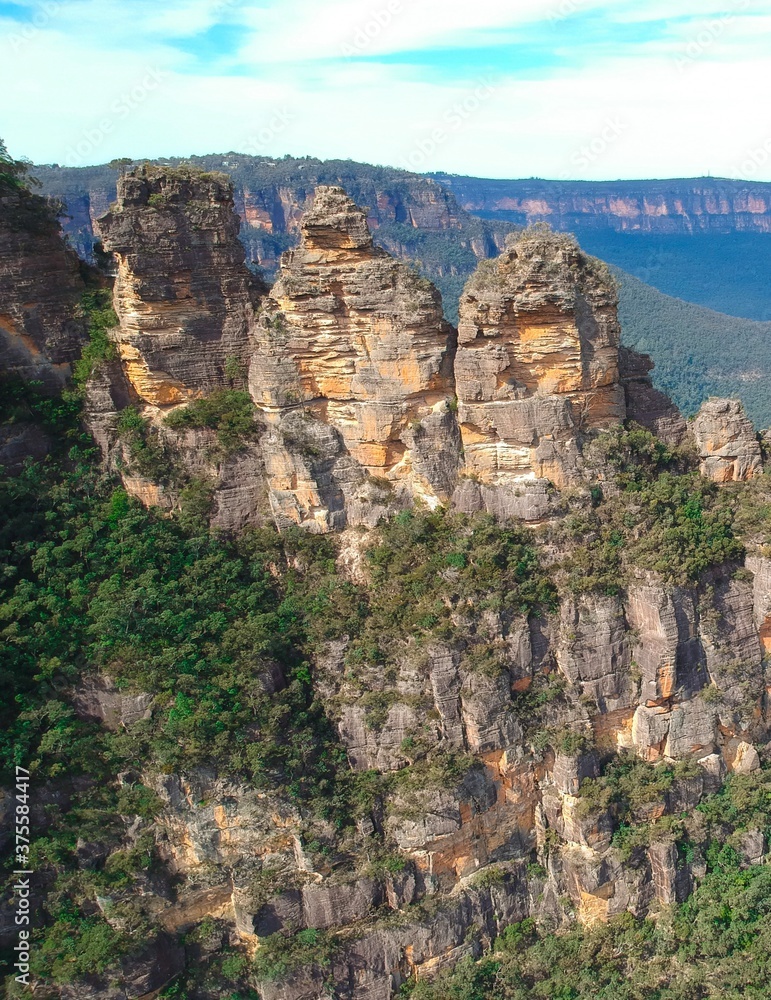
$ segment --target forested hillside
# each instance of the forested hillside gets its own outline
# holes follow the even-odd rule
[[[612,268],[619,285],[619,313],[625,343],[655,358],[654,382],[672,398],[686,415],[692,415],[706,397],[713,395],[741,398],[749,415],[759,429],[771,425],[771,322],[758,322],[726,315],[665,295],[628,274]]]

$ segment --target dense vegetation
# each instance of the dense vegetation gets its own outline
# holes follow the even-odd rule
[[[771,425],[769,382],[771,378],[771,322],[760,322],[724,315],[663,294],[629,275],[614,269],[619,285],[619,310],[624,342],[642,352],[650,354],[656,363],[654,383],[672,398],[685,415],[692,415],[707,396],[741,397],[748,414],[759,429]]]
[[[164,771],[212,763],[347,822],[346,789],[338,783],[342,755],[314,697],[304,646],[303,606],[310,599],[301,575],[290,568],[301,551],[319,564],[321,578],[333,570],[325,541],[257,531],[231,542],[211,535],[206,521],[185,510],[174,520],[144,510],[97,470],[92,443],[78,430],[78,397],[52,401],[15,382],[2,386],[2,411],[6,420],[39,424],[58,445],[46,462],[29,464],[19,476],[0,481],[0,635],[0,683],[5,694],[0,705],[0,781],[6,785],[16,762],[30,769],[34,785],[70,799],[69,809],[57,814],[32,847],[34,864],[46,888],[47,925],[36,951],[36,973],[61,981],[101,969],[141,940],[142,912],[130,915],[127,935],[115,932],[102,918],[94,899],[141,878],[155,863],[152,847],[116,854],[132,816],[152,818],[154,795],[140,785],[120,786],[115,775],[149,768]],[[69,696],[71,686],[100,669],[120,686],[149,691],[156,697],[153,717],[125,732],[112,733],[76,718]],[[99,842],[110,854],[108,865],[80,872],[76,852],[78,840]],[[264,678],[279,661],[284,686],[272,695]]]
[[[311,662],[328,638],[348,636],[351,675],[366,665],[386,667],[399,643],[476,637],[470,654],[482,671],[496,671],[495,650],[479,644],[478,625],[489,611],[506,619],[553,610],[558,597],[530,530],[440,511],[404,511],[379,528],[366,555],[373,585],[365,590],[338,578],[334,540],[294,531],[252,530],[232,539],[210,532],[206,510],[188,502],[172,517],[144,509],[98,469],[92,442],[79,428],[79,394],[51,400],[19,382],[5,382],[0,400],[4,420],[41,426],[54,443],[50,457],[0,481],[0,682],[6,695],[0,706],[0,754],[5,782],[15,762],[28,767],[37,786],[66,793],[70,806],[53,817],[32,846],[32,861],[46,887],[45,918],[35,953],[35,973],[59,982],[104,970],[157,933],[134,891],[159,865],[151,830],[159,800],[137,777],[119,782],[115,775],[181,771],[205,764],[297,803],[343,831],[391,788],[408,798],[432,784],[445,788],[463,779],[474,759],[418,750],[414,765],[391,777],[352,774],[314,690]],[[616,470],[614,490],[566,501],[574,510],[564,519],[573,554],[560,572],[579,589],[619,587],[622,565],[646,565],[665,576],[680,565],[679,583],[695,580],[704,568],[741,552],[722,493],[687,471],[689,456],[672,453],[641,429],[632,428],[598,439],[594,450]],[[679,771],[649,775],[641,764],[631,775],[621,766],[582,789],[587,809],[613,808],[618,821],[618,850],[634,851],[641,842],[635,826],[641,789],[654,793],[684,776]],[[113,733],[77,717],[69,692],[98,671],[127,691],[148,691],[155,701],[151,717]],[[253,415],[242,392],[225,390],[181,412],[177,425],[215,429],[227,448],[251,430]],[[326,962],[336,946],[333,938],[277,940],[262,956],[275,972],[301,960]],[[567,964],[573,947],[594,947],[590,932],[576,932],[562,944],[537,941],[515,959],[531,963],[515,974],[527,983],[543,949],[555,949]],[[95,347],[82,365],[98,363],[101,332],[112,320],[98,294],[84,302]],[[490,964],[461,968],[451,988],[464,981],[486,984]],[[246,975],[242,957],[224,950],[217,960],[238,982]],[[96,897],[118,898],[122,921],[105,921]],[[83,865],[82,843],[99,842],[101,862]],[[138,816],[146,831],[127,849],[126,829]],[[626,922],[623,934],[657,940],[654,931]],[[371,692],[370,725],[388,705]],[[764,816],[768,794],[764,785],[753,797]],[[605,542],[581,546],[590,530]],[[128,409],[121,418],[126,426],[140,417]],[[766,504],[760,485],[754,505]]]
[[[633,425],[604,434],[591,446],[595,460],[616,471],[611,483],[591,487],[591,504],[587,505],[583,494],[565,496],[567,516],[553,528],[555,543],[568,553],[561,566],[564,585],[573,592],[619,593],[627,581],[639,570],[650,570],[673,585],[695,585],[707,568],[741,558],[744,547],[734,527],[736,497],[693,472],[693,458],[686,452],[668,449],[643,428]]]

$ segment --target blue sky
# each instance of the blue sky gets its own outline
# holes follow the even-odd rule
[[[771,181],[770,56],[771,0],[463,0],[94,0],[0,0],[0,82],[6,97],[0,112],[0,131],[12,153],[41,161],[83,166],[120,156],[145,157],[228,151],[349,158],[425,171],[437,170],[497,177],[541,177],[588,179],[716,175]]]

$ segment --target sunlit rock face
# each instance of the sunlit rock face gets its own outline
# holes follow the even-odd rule
[[[115,339],[125,374],[139,398],[145,403],[166,408],[226,383],[226,367],[245,363],[249,332],[258,288],[244,263],[244,251],[238,239],[239,222],[233,208],[232,187],[225,176],[140,166],[119,179],[117,201],[98,222],[105,249],[114,252],[117,268],[114,302],[120,325]]]
[[[497,260],[482,263],[468,283],[461,299],[455,374],[466,471],[486,484],[507,485],[519,478],[545,478],[560,486],[574,479],[578,470],[582,435],[591,430],[605,429],[625,418],[625,400],[619,376],[619,328],[615,287],[604,265],[582,253],[573,238],[537,227],[511,242]]]
[[[249,379],[250,391],[273,433],[269,466],[272,500],[278,517],[326,528],[361,519],[355,507],[372,505],[372,479],[381,483],[381,490],[404,489],[435,504],[451,494],[461,451],[451,403],[454,392],[452,372],[453,329],[443,320],[439,293],[408,266],[373,245],[364,214],[338,187],[319,187],[311,210],[303,218],[301,246],[283,257],[279,278],[264,306],[257,329]]]
[[[739,400],[711,398],[704,403],[694,419],[692,428],[700,458],[700,469],[703,475],[717,482],[745,481],[762,472],[761,450],[757,435]]]

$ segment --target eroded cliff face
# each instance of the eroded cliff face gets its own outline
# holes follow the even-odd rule
[[[141,167],[120,177],[116,204],[98,222],[105,249],[113,253],[117,263],[114,302],[120,324],[115,339],[124,372],[136,395],[146,404],[165,408],[227,383],[226,366],[246,363],[249,327],[257,294],[253,280],[244,264],[244,252],[238,240],[238,222],[233,210],[232,188],[224,176]]]
[[[5,372],[12,372],[29,381],[40,381],[51,391],[61,388],[71,374],[72,363],[79,357],[86,336],[84,322],[78,314],[79,301],[85,289],[80,262],[75,252],[66,247],[58,224],[43,199],[25,190],[7,190],[0,186],[0,364]]]
[[[212,524],[232,531],[262,521],[267,512],[262,454],[257,444],[260,428],[255,426],[237,449],[222,449],[215,430],[203,424],[173,427],[165,420],[173,410],[217,392],[241,391],[245,385],[256,307],[264,288],[245,267],[230,183],[221,175],[141,167],[120,176],[117,201],[99,223],[105,247],[114,253],[117,267],[113,299],[119,325],[109,333],[118,357],[98,366],[87,386],[86,411],[88,425],[112,470],[119,470],[127,491],[148,506],[172,509],[191,485],[210,492]],[[132,408],[139,416],[132,432],[120,434],[120,420]]]
[[[339,187],[317,188],[313,209],[304,216],[301,246],[284,257],[279,277],[262,309],[250,366],[249,389],[272,434],[266,442],[271,499],[277,518],[329,529],[374,516],[361,508],[384,509],[377,496],[401,486],[432,503],[448,499],[455,481],[459,455],[457,432],[451,411],[453,331],[443,319],[437,290],[408,267],[374,246],[364,215]]]
[[[214,461],[202,467],[200,442],[174,437],[164,423],[168,411],[227,387],[250,390],[261,440],[249,445],[250,456],[224,478],[242,495],[233,524],[249,523],[248,499],[259,521],[268,507],[279,527],[294,523],[320,532],[369,523],[417,498],[431,505],[450,503],[469,514],[480,510],[537,521],[553,514],[557,489],[585,480],[584,445],[597,433],[631,418],[675,446],[689,438],[689,430],[674,406],[650,385],[650,360],[620,346],[615,286],[604,265],[583,253],[572,238],[538,227],[513,240],[496,260],[481,264],[463,292],[458,333],[443,319],[439,294],[428,281],[375,245],[364,214],[339,187],[320,187],[303,219],[300,246],[283,257],[279,277],[269,295],[244,268],[231,189],[221,177],[139,167],[121,178],[117,206],[101,220],[106,244],[119,261],[114,300],[120,323],[114,334],[120,362],[94,376],[90,391],[91,426],[106,453],[115,448],[117,413],[130,402],[139,406],[162,446],[182,454],[191,474],[220,483],[224,474]],[[716,479],[746,479],[760,468],[760,448],[738,402],[710,401],[693,424],[692,437],[702,456],[704,473]],[[174,489],[160,490],[134,469],[123,448],[126,487],[147,502],[175,505]]]
[[[387,1000],[411,977],[428,977],[487,946],[508,925],[531,915],[556,929],[577,919],[589,925],[627,911],[640,916],[685,897],[704,867],[702,845],[684,862],[671,827],[656,821],[688,813],[730,773],[754,773],[769,735],[767,653],[771,640],[771,563],[758,546],[743,569],[737,561],[714,567],[689,586],[668,584],[653,572],[635,571],[613,588],[584,592],[559,582],[552,601],[528,608],[486,593],[464,606],[443,600],[452,628],[448,634],[399,633],[380,657],[365,655],[345,633],[308,651],[310,683],[356,780],[381,775],[382,782],[345,829],[284,795],[200,767],[183,774],[142,774],[162,802],[156,825],[135,823],[130,838],[150,829],[166,867],[141,883],[139,909],[169,936],[215,921],[214,953],[229,941],[249,955],[271,947],[270,936],[310,928],[331,933],[336,946],[325,958],[259,984],[265,1000],[304,1000],[330,990],[342,1000]],[[158,454],[182,463],[187,480],[214,484],[214,524],[234,530],[270,515],[280,529],[296,523],[313,531],[371,526],[415,501],[547,522],[532,540],[545,564],[556,568],[572,544],[548,533],[567,511],[555,486],[573,485],[587,510],[594,502],[586,487],[612,483],[611,469],[584,465],[583,444],[631,416],[675,446],[689,438],[683,418],[650,385],[647,359],[620,351],[615,292],[606,272],[570,239],[538,230],[519,239],[466,286],[458,335],[443,320],[437,293],[427,282],[374,246],[363,212],[338,187],[321,187],[303,221],[301,246],[284,257],[278,282],[259,302],[239,257],[229,192],[217,178],[168,179],[142,170],[125,177],[118,208],[105,218],[105,239],[118,255],[119,358],[98,369],[88,388],[92,425],[129,490],[149,504],[173,507],[180,484],[138,469],[130,440],[117,437],[118,414],[133,404]],[[720,481],[748,479],[760,470],[760,447],[735,404],[711,400],[691,432],[706,475]],[[629,865],[613,840],[619,808],[591,786],[618,753],[659,767],[668,779],[638,805],[635,822],[652,830]],[[78,713],[112,728],[139,726],[162,707],[148,692],[124,692],[104,676],[80,685],[72,697]],[[246,363],[254,418],[238,448],[223,451],[217,429],[178,421],[228,385]],[[372,590],[365,530],[344,533],[339,550],[339,573]],[[77,996],[140,996],[158,987],[160,960],[153,952],[120,994],[102,982]],[[766,853],[765,833],[757,829],[739,845],[747,863]],[[451,591],[466,557],[453,551],[437,573]],[[259,676],[267,699],[289,684],[280,665]],[[115,908],[131,893],[103,901],[104,918],[120,927]],[[168,979],[182,959],[167,948]],[[477,563],[497,566],[495,553],[483,551]]]
[[[614,283],[600,264],[584,255],[571,238],[536,230],[511,241],[498,259],[480,267],[468,283],[461,300],[455,375],[466,472],[489,484],[506,485],[520,478],[547,478],[559,486],[577,478],[581,437],[592,430],[605,429],[624,419],[626,410],[619,374],[619,328]]]
[[[751,563],[754,581],[717,569],[695,587],[671,588],[644,574],[619,596],[562,594],[559,610],[510,618],[484,611],[469,640],[419,646],[408,635],[389,651],[389,667],[355,675],[346,659],[348,639],[331,641],[313,660],[314,684],[356,773],[391,775],[381,795],[346,832],[281,796],[201,768],[188,775],[144,775],[163,803],[154,833],[167,867],[144,886],[140,905],[167,934],[187,933],[205,918],[216,923],[215,952],[227,939],[257,956],[275,933],[290,936],[307,928],[333,935],[335,944],[322,965],[309,961],[261,983],[259,992],[272,1000],[300,1000],[329,991],[341,1000],[390,1000],[405,982],[432,976],[466,956],[477,956],[510,924],[530,916],[553,928],[602,922],[627,911],[641,917],[686,898],[705,869],[704,845],[693,843],[687,860],[677,851],[677,822],[732,773],[750,775],[761,766],[757,750],[768,740],[767,669],[759,636],[771,608],[769,560],[758,555]],[[647,831],[630,862],[618,850],[616,806],[587,789],[620,749],[660,767],[640,777],[660,784],[641,794],[634,821]],[[78,710],[113,727],[133,724],[153,711],[152,700],[119,691],[108,682],[81,690]],[[768,849],[762,829],[735,839],[743,863],[757,863]],[[494,670],[472,655],[480,635],[496,649]],[[265,678],[266,690],[280,689],[285,680],[278,668]],[[115,906],[131,894],[101,901],[108,920],[115,921]],[[155,953],[146,958],[149,970],[159,965]]]

